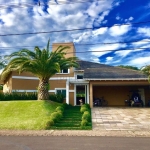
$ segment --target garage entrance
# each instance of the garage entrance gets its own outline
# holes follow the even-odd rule
[[[149,86],[111,86],[113,85],[109,86],[105,86],[93,85],[93,99],[97,98],[101,98],[102,97],[108,102],[108,106],[125,106],[126,104],[125,105],[125,100],[129,100],[130,99],[133,92],[133,90],[134,90],[138,91],[139,95],[140,95],[144,105],[144,107],[147,103],[149,98],[149,94],[150,90]]]

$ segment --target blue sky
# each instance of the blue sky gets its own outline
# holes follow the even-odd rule
[[[77,55],[80,59],[95,62],[112,65],[128,65],[140,67],[150,64],[150,21],[150,0],[40,0],[40,7],[38,4],[38,0],[0,0],[0,35],[14,34],[18,33],[41,32],[64,30],[92,28],[89,30],[82,30],[66,32],[56,32],[45,34],[34,34],[7,36],[0,36],[0,55],[6,55],[23,48],[34,49],[34,46],[45,47],[50,37],[51,43],[74,42],[76,49]],[[119,25],[121,24],[129,24],[127,25]],[[139,23],[137,24],[131,24],[133,23]],[[145,22],[147,23],[140,23]]]

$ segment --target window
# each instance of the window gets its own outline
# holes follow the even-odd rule
[[[61,72],[57,74],[68,74],[69,73],[69,69],[63,69],[60,71]]]
[[[56,94],[63,94],[66,98],[66,89],[56,89]]]
[[[60,73],[69,73],[69,69],[64,69],[60,71],[62,72]]]
[[[77,79],[83,79],[83,75],[77,75]]]

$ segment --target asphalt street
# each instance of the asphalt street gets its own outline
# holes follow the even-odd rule
[[[57,136],[31,136],[0,136],[0,150],[149,150],[150,148],[150,138],[146,137],[91,137],[85,136],[80,137],[76,136],[77,137]]]

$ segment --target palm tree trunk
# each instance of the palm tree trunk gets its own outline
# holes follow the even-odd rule
[[[49,92],[48,94],[49,86],[49,79],[41,79],[39,80],[38,93],[38,100],[48,100],[49,98]]]

